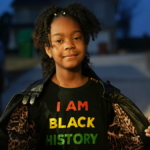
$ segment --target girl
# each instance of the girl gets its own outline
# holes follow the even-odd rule
[[[37,149],[41,150],[50,149],[76,150],[85,149],[97,149],[101,150],[116,149],[127,149],[146,150],[150,149],[150,138],[148,137],[150,133],[150,128],[147,120],[135,105],[127,98],[120,93],[119,90],[108,83],[103,83],[99,78],[92,70],[89,65],[89,59],[87,51],[90,36],[94,39],[101,29],[100,24],[96,18],[87,8],[82,5],[77,3],[73,3],[63,8],[54,6],[51,6],[44,10],[39,16],[36,21],[34,35],[35,43],[41,56],[41,62],[43,75],[43,79],[39,80],[32,84],[24,91],[14,96],[6,108],[1,118],[0,127],[0,145],[2,150],[9,149],[9,150],[16,149],[18,150],[23,149]],[[147,136],[146,137],[144,130],[146,129]]]

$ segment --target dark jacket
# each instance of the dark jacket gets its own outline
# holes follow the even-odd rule
[[[119,90],[110,84],[109,82],[105,83],[90,69],[90,70],[83,72],[84,75],[89,77],[91,78],[98,79],[100,84],[103,86],[103,96],[102,96],[105,101],[108,101],[118,105],[124,110],[131,120],[141,138],[144,145],[144,149],[147,150],[149,150],[150,148],[150,138],[145,136],[145,132],[144,131],[149,125],[147,119],[137,107],[127,98],[120,93],[120,90]],[[55,72],[53,71],[50,75],[45,78],[42,79],[37,81],[30,85],[27,89],[20,93],[15,95],[10,101],[7,106],[2,115],[0,119],[0,149],[4,150],[7,149],[8,141],[8,134],[6,130],[6,127],[9,121],[9,119],[13,111],[20,105],[34,105],[35,102],[36,104],[36,98],[39,97],[43,90],[44,86],[48,79],[52,77]]]

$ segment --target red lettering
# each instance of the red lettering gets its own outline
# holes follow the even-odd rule
[[[88,111],[88,102],[86,100],[83,104],[81,101],[78,101],[78,109],[80,112],[81,108],[81,107],[85,107],[85,110]]]
[[[60,110],[60,102],[57,102],[57,112],[61,111]]]
[[[70,101],[67,107],[66,111],[70,111],[68,110],[73,109],[75,112],[76,110],[76,109],[75,105],[73,101]]]

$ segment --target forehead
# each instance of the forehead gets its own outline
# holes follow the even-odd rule
[[[79,23],[74,19],[71,17],[70,17],[61,16],[57,18],[51,23],[50,32],[52,34],[54,34],[58,32],[59,33],[64,33],[71,32],[75,30],[81,30]]]

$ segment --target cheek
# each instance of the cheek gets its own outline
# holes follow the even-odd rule
[[[85,51],[86,51],[87,47],[84,42],[85,41],[81,41],[80,43],[80,47]]]
[[[52,56],[55,61],[57,61],[61,59],[62,59],[62,55],[61,50],[56,47],[53,47],[52,52]]]
[[[57,55],[57,54],[59,51],[59,46],[58,46],[54,44],[53,43],[51,51],[53,55]]]
[[[85,54],[87,50],[87,49],[86,45],[83,45],[82,48],[84,52]]]

